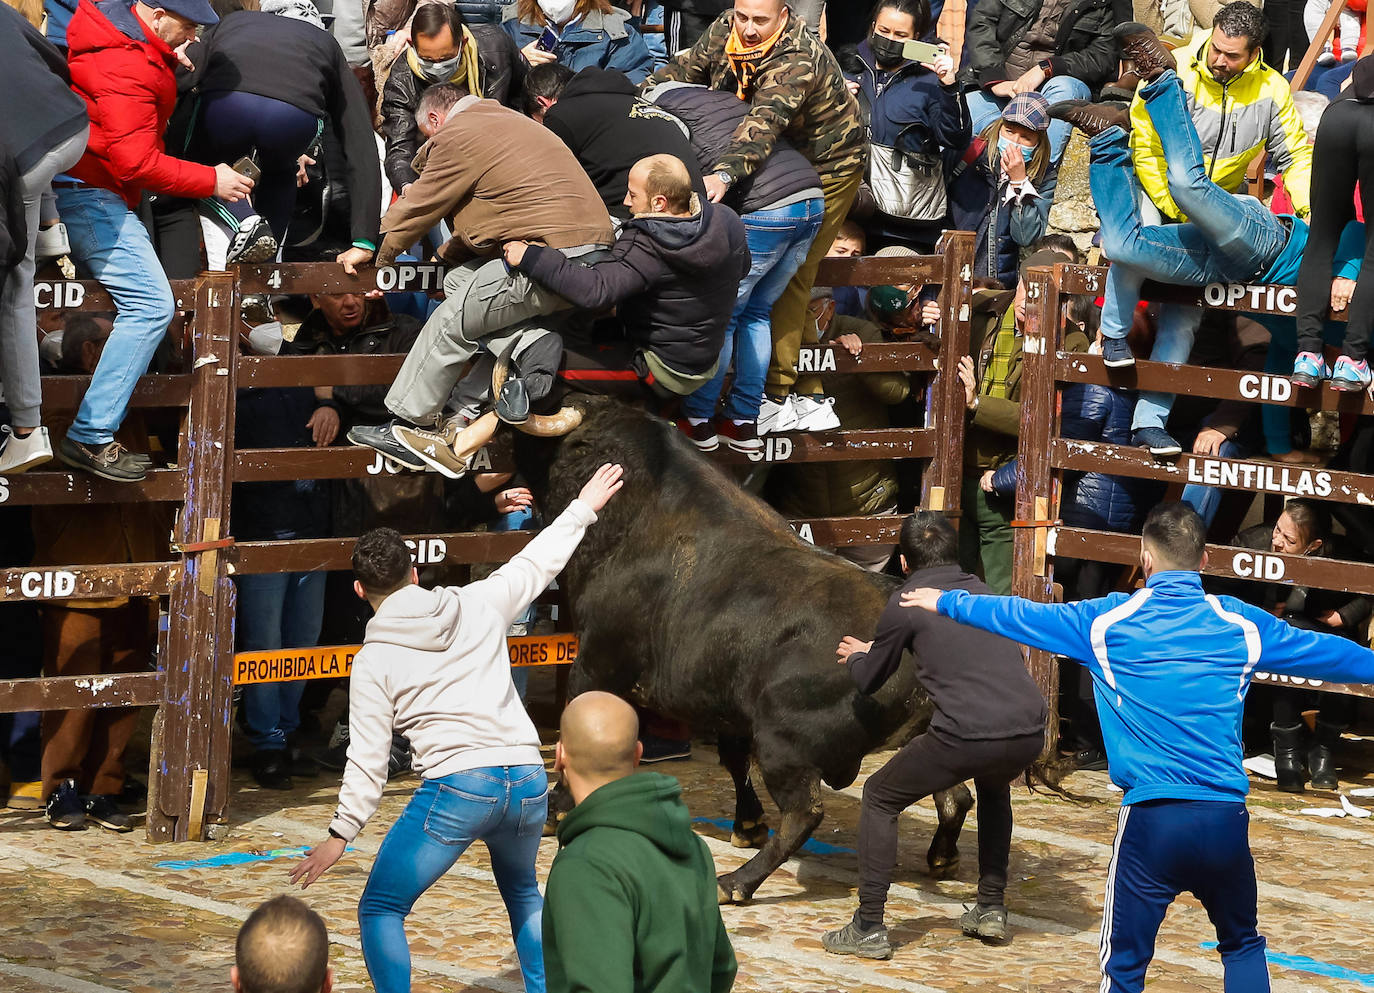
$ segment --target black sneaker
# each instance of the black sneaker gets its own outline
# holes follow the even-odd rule
[[[986,941],[1003,941],[1006,937],[1007,911],[1005,906],[987,906],[979,904],[966,910],[959,920],[963,934],[973,937],[977,937]]]
[[[121,833],[132,831],[133,825],[129,816],[122,812],[116,804],[116,797],[104,795],[94,795],[87,798],[85,803],[86,815],[92,821],[109,830]]]
[[[292,788],[292,781],[289,768],[289,759],[285,750],[256,751],[251,760],[251,767],[254,778],[261,788],[273,790],[288,790]]]
[[[1108,769],[1108,758],[1102,749],[1089,747],[1078,751],[1073,756],[1076,769],[1084,771],[1104,771]]]
[[[75,440],[68,436],[62,440],[57,453],[60,460],[71,467],[85,471],[102,478],[118,482],[133,482],[145,480],[150,463],[145,456],[141,457],[129,452],[116,440],[102,445],[89,445]]]
[[[842,928],[825,933],[822,939],[823,949],[833,954],[853,955],[864,958],[886,960],[892,958],[893,948],[889,941],[887,929],[881,926],[875,930],[866,932],[860,930],[857,924],[852,920]]]
[[[63,781],[51,795],[46,805],[46,819],[51,826],[60,830],[81,830],[85,828],[86,812],[86,803],[82,800],[75,780],[69,779]]]
[[[691,747],[689,739],[677,740],[664,738],[646,733],[641,735],[640,739],[643,744],[643,753],[640,760],[641,764],[651,764],[660,762],[685,760],[691,757]]]
[[[427,463],[395,439],[392,430],[393,425],[404,422],[393,421],[378,425],[356,425],[347,432],[347,440],[355,446],[372,448],[397,465],[415,471],[427,471]]]
[[[1162,428],[1154,427],[1144,427],[1135,431],[1132,436],[1132,443],[1139,447],[1146,448],[1152,456],[1162,457],[1181,455],[1182,449],[1180,444]]]
[[[329,743],[319,755],[320,765],[335,772],[343,772],[344,766],[348,765],[348,720],[343,720],[334,725],[334,733],[329,736]]]
[[[388,780],[404,773],[410,772],[412,768],[412,756],[408,739],[398,732],[394,732],[388,762]]]
[[[507,424],[518,425],[528,422],[531,410],[531,398],[524,382],[518,378],[510,378],[503,383],[495,402],[495,411],[499,419]]]
[[[278,244],[266,220],[258,215],[253,215],[241,222],[232,237],[226,256],[226,264],[259,263],[272,259],[277,254]]]
[[[1126,339],[1103,336],[1102,356],[1104,365],[1109,368],[1117,368],[1130,367],[1135,364],[1135,358]]]

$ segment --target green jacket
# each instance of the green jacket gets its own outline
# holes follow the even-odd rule
[[[874,514],[895,509],[898,483],[893,460],[780,464],[772,471],[779,476],[778,507],[786,516],[804,518]],[[834,411],[846,429],[890,428],[889,406],[903,402],[911,392],[909,375],[899,372],[873,372],[853,374],[826,373],[821,378],[825,393],[835,399]],[[860,318],[836,314],[823,341],[832,341],[846,333],[856,333],[865,344],[884,341],[880,327]]]
[[[694,834],[678,781],[660,773],[642,772],[600,787],[572,810],[556,827],[560,848],[549,873],[543,915],[543,943],[548,993],[724,993],[732,988],[738,966],[718,908],[714,863],[705,842]]]
[[[736,180],[753,174],[771,154],[779,140],[786,140],[809,160],[823,179],[845,177],[861,171],[866,163],[868,139],[858,102],[848,89],[843,74],[833,54],[798,16],[790,15],[783,33],[757,70],[749,113],[737,128],[729,151],[710,170],[727,172]],[[694,47],[677,55],[642,83],[640,92],[666,81],[700,84],[734,93],[738,82],[724,51],[732,26],[732,11],[725,11],[707,28]]]

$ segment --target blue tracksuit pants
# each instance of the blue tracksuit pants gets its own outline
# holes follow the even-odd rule
[[[1100,993],[1141,993],[1159,928],[1171,903],[1180,893],[1191,892],[1203,905],[1215,927],[1224,969],[1224,993],[1267,993],[1270,989],[1264,940],[1257,932],[1257,895],[1254,865],[1248,842],[1248,814],[1244,802],[1161,800],[1144,801],[1121,808],[1106,889],[1100,951],[1103,978]]]

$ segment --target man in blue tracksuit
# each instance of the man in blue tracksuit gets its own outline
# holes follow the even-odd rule
[[[1294,628],[1256,606],[1203,592],[1199,571],[1205,564],[1205,525],[1184,503],[1164,503],[1152,509],[1143,526],[1141,560],[1147,586],[1135,592],[1066,604],[1039,604],[1016,598],[971,595],[965,591],[913,590],[903,594],[902,606],[922,608],[1029,645],[1080,660],[1092,675],[1111,778],[1125,791],[1108,876],[1101,937],[1102,993],[1136,993],[1142,989],[1160,924],[1177,894],[1190,891],[1200,900],[1216,928],[1227,993],[1264,993],[1270,989],[1263,939],[1257,932],[1256,881],[1248,840],[1247,776],[1242,767],[1241,720],[1245,694],[1255,670],[1350,683],[1374,683],[1374,653],[1345,638]]]

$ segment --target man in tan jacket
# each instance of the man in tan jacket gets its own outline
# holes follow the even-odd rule
[[[414,160],[421,176],[384,216],[377,264],[388,264],[438,222],[446,218],[454,235],[437,253],[444,261],[458,265],[444,279],[445,300],[431,315],[386,397],[386,406],[398,419],[383,425],[357,425],[347,433],[351,443],[373,448],[409,469],[432,467],[453,476],[447,464],[426,454],[426,448],[450,447],[462,423],[457,417],[441,425],[444,405],[464,365],[483,347],[497,354],[534,320],[571,307],[569,303],[506,265],[500,255],[504,242],[524,241],[552,248],[571,259],[609,248],[614,239],[610,217],[596,188],[563,142],[541,125],[490,100],[479,99],[448,83],[427,89],[416,115],[422,132],[429,138]]]

